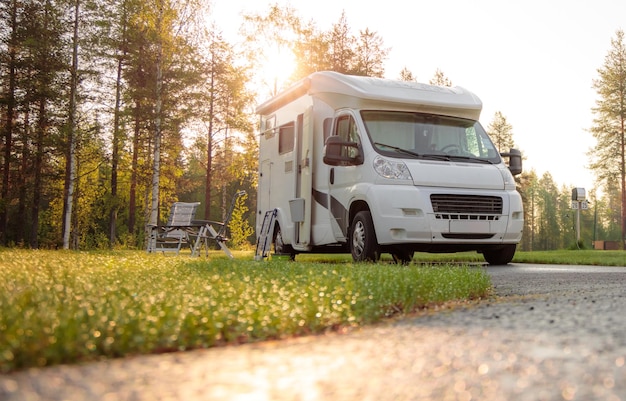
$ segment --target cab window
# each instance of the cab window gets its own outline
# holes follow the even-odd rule
[[[344,115],[338,117],[336,121],[336,130],[335,135],[339,136],[343,141],[349,142],[353,142],[359,145],[360,141],[355,120],[351,115]],[[358,147],[347,147],[347,146],[342,149],[342,156],[344,156],[352,158],[356,158],[358,155]]]

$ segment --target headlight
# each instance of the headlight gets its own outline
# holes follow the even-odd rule
[[[408,168],[404,162],[400,161],[391,161],[378,156],[374,159],[373,164],[374,170],[382,177],[387,179],[404,180],[412,180],[412,177]]]

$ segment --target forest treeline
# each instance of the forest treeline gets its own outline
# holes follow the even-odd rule
[[[328,30],[320,29],[314,22],[303,19],[290,7],[269,6],[265,13],[242,16],[239,42],[224,40],[218,24],[212,22],[210,4],[202,0],[2,0],[0,8],[0,245],[20,247],[85,249],[117,247],[143,248],[147,225],[164,221],[173,201],[200,201],[197,219],[222,220],[235,193],[243,188],[248,193],[233,215],[231,234],[234,247],[245,247],[254,242],[257,174],[257,146],[255,106],[260,97],[272,95],[286,85],[315,71],[331,70],[350,74],[416,80],[408,69],[390,74],[383,69],[389,50],[380,34],[368,28],[353,31],[344,12]],[[557,186],[548,172],[539,178],[531,169],[520,176],[517,182],[525,203],[526,225],[521,249],[530,250],[566,248],[575,245],[575,213],[570,208],[571,188]],[[589,190],[591,208],[582,213],[582,243],[588,247],[592,239],[619,240],[623,238],[624,136],[622,123],[621,140],[615,138],[591,156],[594,168],[609,169],[609,161],[611,174],[598,174],[602,197]],[[269,82],[258,67],[270,57],[269,47],[292,53],[296,65],[289,79]],[[513,130],[502,113],[497,112],[487,129],[502,152],[514,145]],[[599,104],[592,131],[600,142],[606,133],[615,134],[619,110]],[[626,77],[606,76],[595,81],[602,99],[614,99],[614,93],[602,94],[617,79],[626,85]],[[623,34],[619,30],[612,43],[624,66]],[[431,83],[451,86],[451,81],[438,69]],[[618,68],[605,60],[605,69]]]

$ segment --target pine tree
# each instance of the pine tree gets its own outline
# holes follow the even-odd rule
[[[404,81],[413,82],[417,82],[417,79],[413,73],[405,66],[401,71],[399,76],[399,80]]]
[[[298,39],[293,45],[294,58],[297,60],[296,66],[291,78],[294,82],[317,71],[330,70],[329,60],[326,56],[328,52],[329,44],[326,37],[326,33],[319,31],[312,22],[298,32]]]
[[[337,23],[333,24],[332,28],[328,34],[328,39],[329,47],[328,56],[330,60],[330,70],[346,74],[352,72],[354,68],[354,61],[355,51],[354,47],[355,39],[350,33],[345,10]]]
[[[429,85],[433,85],[451,87],[453,86],[452,81],[438,68],[435,73],[434,77],[429,81]]]
[[[536,250],[551,250],[558,249],[558,241],[560,236],[559,229],[557,208],[558,194],[557,188],[550,173],[545,172],[538,183],[539,187],[538,196],[538,206],[541,212],[538,219],[539,231],[537,237]]]
[[[593,81],[593,87],[597,90],[598,97],[593,112],[595,116],[591,130],[598,143],[589,153],[592,160],[589,167],[596,173],[598,180],[606,184],[614,177],[619,177],[619,182],[621,193],[621,233],[622,243],[626,238],[626,85],[626,47],[623,30],[617,30],[615,37],[611,41],[611,47],[605,58],[603,67],[598,70],[599,78]]]
[[[527,251],[534,251],[535,239],[537,232],[537,226],[538,216],[540,213],[538,206],[539,189],[538,186],[538,178],[535,170],[531,169],[529,172],[525,172],[520,175],[519,180],[521,184],[517,187],[522,198],[524,213],[524,226],[521,245],[521,249]]]
[[[16,93],[18,62],[17,56],[18,38],[18,0],[13,0],[9,2],[3,2],[0,6],[0,15],[2,39],[0,50],[0,64],[3,71],[0,71],[0,77],[4,77],[6,83],[0,85],[2,95],[2,107],[0,111],[0,125],[0,131],[3,131],[4,143],[2,170],[2,178],[0,194],[0,244],[6,245],[8,241],[7,233],[9,196],[11,184],[10,180],[12,164],[13,140],[16,131],[15,126],[17,107]]]
[[[30,208],[30,230],[28,242],[32,248],[38,248],[40,243],[39,235],[42,209],[47,201],[46,197],[52,195],[48,191],[53,184],[47,180],[52,167],[47,155],[58,150],[59,140],[59,131],[62,124],[58,118],[63,100],[63,73],[68,69],[64,52],[64,36],[66,27],[62,20],[63,10],[50,0],[30,3],[24,10],[24,56],[32,77],[26,84],[27,97],[32,101],[34,125],[32,129],[35,136],[30,138],[33,142],[32,181]]]
[[[114,90],[115,96],[113,108],[113,122],[111,140],[111,177],[110,182],[109,221],[109,246],[113,247],[117,239],[117,233],[118,213],[121,205],[118,188],[118,174],[120,170],[120,163],[122,159],[123,147],[126,136],[122,124],[122,115],[123,111],[122,99],[124,83],[123,76],[128,61],[130,17],[133,12],[133,3],[129,0],[116,1],[114,7],[109,6],[110,12],[109,18],[110,24],[109,46],[115,65],[115,77]]]
[[[374,77],[384,77],[384,62],[390,50],[383,46],[383,39],[376,33],[367,28],[361,32],[357,40],[357,45],[355,53],[355,67],[352,73],[358,75]]]
[[[233,179],[228,173],[232,158],[240,133],[253,132],[253,127],[249,120],[247,111],[252,103],[252,96],[246,87],[249,81],[249,69],[237,63],[238,55],[234,47],[213,30],[204,34],[201,62],[202,80],[196,106],[196,124],[205,137],[197,142],[205,153],[200,158],[205,170],[203,203],[204,207],[204,217],[208,219],[212,215],[211,211],[214,203],[213,195],[219,188],[222,193],[222,209],[226,209],[230,201],[223,190]]]
[[[508,123],[505,116],[499,111],[495,111],[494,117],[487,130],[488,134],[496,146],[499,152],[507,152],[515,146],[514,143],[511,124]]]
[[[81,5],[80,0],[73,0],[73,12],[74,18],[72,22],[72,44],[70,74],[70,83],[69,104],[67,128],[67,141],[68,147],[66,151],[66,168],[64,197],[63,220],[63,231],[62,235],[63,249],[70,249],[70,234],[72,230],[72,213],[74,205],[75,188],[77,177],[77,170],[76,166],[77,160],[77,135],[76,131],[77,125],[77,94],[79,82],[78,58],[79,46],[79,28],[81,12]]]

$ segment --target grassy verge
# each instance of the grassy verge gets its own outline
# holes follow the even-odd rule
[[[556,250],[554,251],[516,252],[513,262],[524,263],[555,264],[587,265],[606,266],[626,266],[626,251],[620,251],[586,250]]]
[[[581,265],[614,266],[626,266],[626,251],[579,250],[556,250],[552,251],[539,251],[527,252],[517,251],[512,263],[562,264]],[[483,256],[475,252],[463,252],[465,253],[440,254],[416,253],[413,259],[415,263],[485,263]]]
[[[0,373],[24,368],[144,353],[165,352],[323,332],[334,328],[372,323],[392,314],[409,312],[428,305],[453,300],[482,297],[490,291],[490,279],[483,270],[459,265],[413,265],[406,267],[387,264],[352,264],[344,258],[303,256],[296,262],[281,261],[253,262],[250,255],[230,261],[213,253],[209,259],[155,255],[147,255],[143,252],[83,252],[0,250]]]

